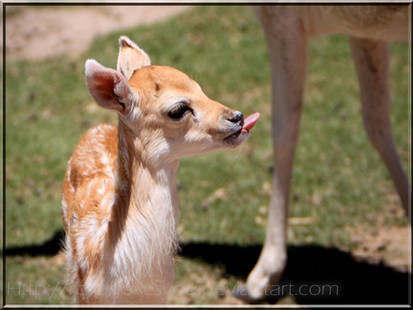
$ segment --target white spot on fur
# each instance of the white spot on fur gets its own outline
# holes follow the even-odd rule
[[[66,219],[67,213],[67,203],[66,203],[64,195],[63,196],[61,202],[62,210],[64,219]]]
[[[101,161],[102,164],[105,165],[109,165],[110,161],[108,156],[106,154],[102,154]]]
[[[90,197],[91,195],[92,189],[94,185],[94,184],[95,183],[93,179],[92,181],[88,183],[87,190],[87,196]]]
[[[104,182],[103,182],[102,186],[97,189],[97,193],[100,195],[103,195],[106,191],[106,186]]]
[[[114,167],[106,166],[104,170],[105,173],[108,177],[113,178],[114,178],[113,168]]]

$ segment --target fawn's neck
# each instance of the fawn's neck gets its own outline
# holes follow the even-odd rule
[[[167,164],[154,165],[146,161],[144,151],[135,147],[141,143],[129,128],[119,119],[118,134],[118,164],[116,186],[118,205],[113,209],[112,218],[111,248],[113,252],[117,272],[138,275],[151,270],[164,270],[160,266],[170,265],[176,250],[176,243],[175,224],[177,216],[177,207],[176,174],[178,166],[178,161]]]
[[[119,119],[118,132],[118,160],[119,190],[126,193],[129,199],[128,203],[123,204],[133,213],[138,211],[140,215],[148,216],[151,215],[160,217],[164,214],[172,212],[174,219],[177,214],[177,206],[178,202],[176,186],[176,174],[179,163],[178,161],[168,162],[151,162],[151,154],[147,154],[144,146],[141,140]]]

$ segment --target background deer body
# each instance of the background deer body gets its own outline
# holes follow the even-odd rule
[[[93,60],[86,61],[86,77],[89,91],[99,105],[117,111],[119,115],[118,127],[101,125],[91,130],[83,136],[69,161],[63,188],[62,208],[66,237],[67,262],[71,280],[76,288],[78,303],[165,303],[167,290],[172,283],[174,272],[174,256],[176,249],[175,227],[178,201],[175,181],[179,158],[226,147],[234,147],[246,140],[249,131],[258,119],[257,113],[244,121],[241,112],[233,111],[207,97],[197,83],[181,72],[170,67],[152,66],[147,54],[126,37],[121,37],[117,71],[104,67]]]
[[[254,6],[256,13],[263,27],[269,52],[272,75],[272,131],[275,162],[272,186],[272,194],[265,243],[258,262],[248,277],[246,286],[234,291],[235,295],[246,300],[258,300],[265,297],[265,291],[280,280],[287,261],[287,223],[290,189],[295,149],[299,135],[299,127],[305,82],[307,58],[307,41],[311,37],[333,33],[342,33],[350,36],[350,41],[359,81],[362,105],[362,114],[365,128],[372,144],[376,148],[389,171],[406,212],[410,216],[410,185],[402,167],[393,141],[390,122],[389,55],[388,41],[409,39],[410,5],[360,6],[284,6]]]

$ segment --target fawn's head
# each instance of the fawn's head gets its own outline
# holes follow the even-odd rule
[[[119,115],[119,121],[126,125],[141,148],[153,157],[163,161],[168,160],[174,160],[187,156],[225,147],[234,147],[246,140],[249,131],[258,119],[260,114],[256,113],[244,120],[242,113],[231,109],[207,97],[197,83],[185,74],[171,67],[151,65],[150,57],[128,38],[123,36],[119,39],[120,49],[117,64],[117,71],[103,66],[94,60],[87,60],[86,65],[86,76],[88,89],[95,100],[100,106],[117,111]]]

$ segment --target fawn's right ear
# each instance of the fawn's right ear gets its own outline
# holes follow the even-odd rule
[[[119,43],[120,47],[119,52],[117,63],[117,70],[122,73],[122,74],[128,81],[133,74],[135,70],[142,68],[142,67],[151,65],[151,61],[148,55],[135,43],[126,36],[121,36],[119,39]]]
[[[86,61],[85,67],[85,71],[88,90],[97,103],[102,107],[115,110],[123,114],[127,112],[132,105],[132,101],[134,96],[125,79],[120,73],[112,69],[104,67],[95,60],[90,59]]]

